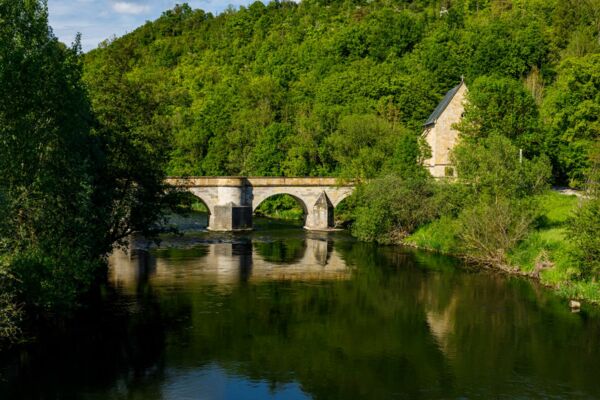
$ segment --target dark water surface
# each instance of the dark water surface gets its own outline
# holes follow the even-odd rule
[[[41,333],[36,343],[2,356],[0,367],[0,399],[379,399],[600,398],[600,317],[594,308],[572,315],[563,300],[525,280],[487,273],[467,272],[451,259],[397,247],[382,247],[354,242],[344,233],[314,235],[285,227],[269,227],[263,224],[254,233],[241,235],[198,234],[179,238],[166,238],[160,249],[136,252],[132,258],[118,253],[111,258],[110,283],[102,292],[102,301],[75,319]]]

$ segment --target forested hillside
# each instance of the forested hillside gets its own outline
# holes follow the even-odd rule
[[[500,0],[328,1],[306,0],[299,3],[285,2],[257,3],[216,16],[181,5],[123,37],[109,41],[85,56],[85,78],[95,110],[103,122],[117,120],[154,151],[169,154],[168,173],[175,175],[338,175],[356,178],[370,178],[397,167],[407,145],[415,143],[422,125],[441,97],[464,76],[474,104],[465,123],[485,133],[507,136],[530,157],[545,153],[551,158],[556,182],[582,185],[591,142],[600,135],[600,2],[596,0]]]

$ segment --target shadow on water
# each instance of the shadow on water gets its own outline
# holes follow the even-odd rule
[[[39,342],[4,357],[0,387],[2,398],[52,399],[75,398],[179,399],[184,398],[223,399],[283,398],[287,399],[472,398],[594,398],[600,396],[596,364],[600,356],[600,319],[595,310],[571,315],[561,300],[527,281],[499,275],[464,271],[456,260],[400,247],[383,247],[355,242],[343,233],[315,235],[283,226],[239,235],[195,235],[169,239],[168,247],[111,256],[110,283],[101,302],[60,329],[40,335]]]

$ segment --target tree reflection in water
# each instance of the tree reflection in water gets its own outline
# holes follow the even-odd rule
[[[559,299],[527,281],[486,273],[473,273],[457,267],[456,260],[401,248],[382,247],[329,237],[306,237],[302,235],[255,239],[251,234],[227,242],[204,244],[189,248],[160,249],[132,256],[113,256],[110,287],[102,302],[63,328],[41,336],[39,344],[23,350],[17,359],[5,361],[5,379],[0,388],[10,398],[58,398],[76,394],[78,398],[290,398],[347,399],[361,398],[550,397],[567,398],[600,396],[594,365],[600,356],[600,319],[594,310],[577,315],[571,314]]]

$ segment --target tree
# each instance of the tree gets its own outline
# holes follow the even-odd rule
[[[70,48],[58,42],[48,26],[46,2],[31,0],[0,0],[0,96],[0,260],[1,276],[13,276],[8,288],[31,309],[62,311],[70,310],[78,304],[79,296],[90,289],[106,270],[105,257],[115,242],[123,244],[125,237],[134,231],[155,232],[153,225],[161,215],[169,197],[163,185],[164,158],[152,129],[137,131],[128,129],[134,116],[145,118],[153,110],[144,102],[139,100],[140,91],[134,86],[118,94],[131,93],[132,98],[112,97],[95,100],[95,106],[103,104],[98,118],[94,115],[82,82],[81,56],[78,41]],[[116,83],[110,76],[105,76],[107,86]]]
[[[537,157],[530,160],[524,157],[520,157],[519,149],[506,137],[493,133],[491,136],[474,141],[462,141],[453,151],[453,159],[456,166],[459,179],[470,188],[476,197],[484,196],[491,199],[506,198],[522,198],[543,192],[547,187],[551,174],[549,159],[544,156]]]
[[[520,156],[518,148],[505,136],[495,133],[487,137],[462,142],[453,150],[453,157],[457,170],[459,179],[468,192],[463,200],[462,208],[459,214],[456,235],[460,240],[462,253],[471,260],[489,266],[505,266],[507,262],[506,255],[525,238],[538,214],[538,205],[534,196],[547,189],[551,173],[548,157],[542,156],[530,160]]]
[[[92,117],[80,79],[81,74],[78,43],[69,49],[56,40],[47,25],[47,10],[45,2],[25,0],[1,0],[0,5],[0,57],[2,64],[0,71],[0,191],[2,195],[0,229],[0,262],[16,279],[13,283],[21,300],[27,298],[28,304],[43,307],[70,306],[82,288],[87,288],[101,265],[99,249],[103,253],[106,247],[102,242],[104,233],[95,225],[94,188],[95,173],[92,163],[92,155],[97,149],[91,134]]]
[[[574,255],[579,264],[579,269],[581,270],[583,278],[592,278],[595,282],[600,276],[600,139],[594,143],[590,158],[590,167],[587,172],[587,198],[583,200],[575,214],[569,229],[570,236],[575,244],[574,249]]]
[[[484,138],[494,135],[501,135],[512,140],[518,146],[524,149],[526,155],[531,156],[539,154],[542,139],[539,134],[538,119],[538,112],[535,101],[531,95],[519,81],[513,79],[496,76],[483,76],[475,80],[469,88],[463,119],[456,127],[464,138]]]
[[[555,176],[562,181],[567,181],[573,187],[584,186],[586,169],[589,167],[590,153],[594,142],[600,138],[600,53],[579,58],[568,58],[560,65],[558,77],[555,84],[550,88],[543,109],[543,119],[547,128],[546,147],[553,160]]]
[[[329,137],[329,141],[333,158],[339,163],[340,175],[347,178],[356,179],[374,178],[392,158],[397,147],[397,140],[400,135],[400,131],[382,118],[369,115],[351,115],[341,118],[337,131]]]
[[[361,240],[368,241],[375,241],[381,243],[398,243],[417,228],[425,223],[429,222],[437,216],[434,197],[435,191],[430,181],[414,177],[402,178],[392,175],[373,180],[358,188],[353,201],[356,207],[353,213],[355,221],[352,226],[352,234]]]
[[[163,184],[169,159],[171,132],[170,123],[163,111],[169,104],[163,101],[165,88],[159,84],[161,78],[158,73],[129,72],[128,63],[131,49],[124,47],[118,51],[107,53],[86,69],[83,79],[90,91],[90,102],[94,117],[94,137],[99,148],[93,160],[95,168],[94,193],[93,201],[97,209],[95,223],[102,227],[104,250],[108,252],[114,243],[122,244],[131,233],[138,232],[153,236],[156,232],[156,222],[160,220],[165,210],[176,203],[173,192]]]

